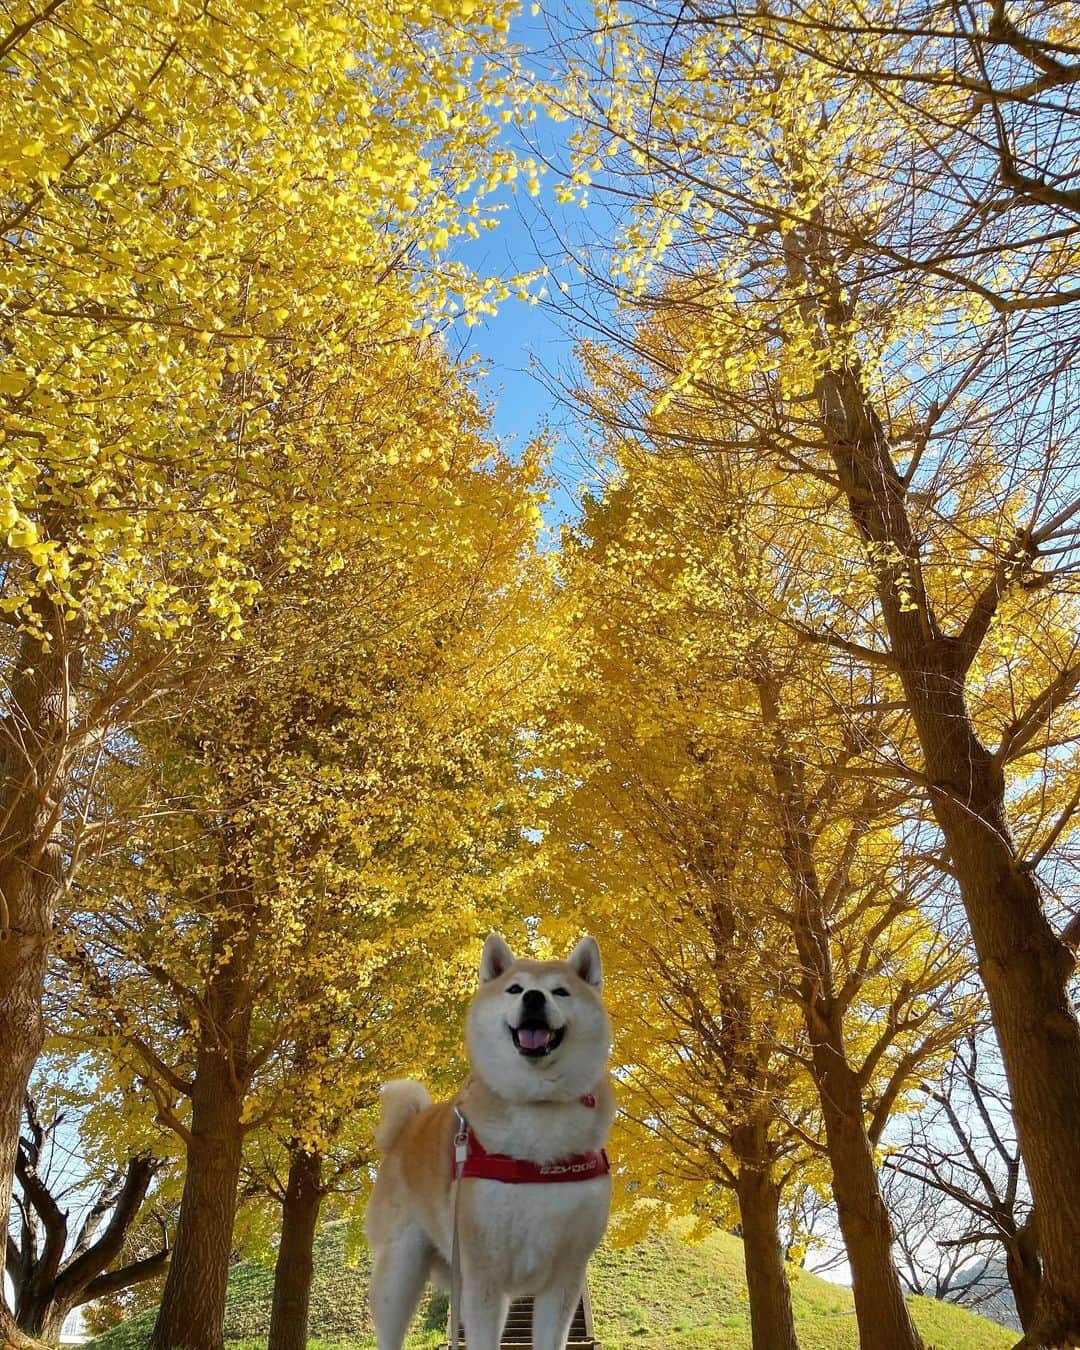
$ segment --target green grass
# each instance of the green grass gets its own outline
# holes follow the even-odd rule
[[[590,1265],[590,1282],[596,1331],[606,1350],[750,1350],[749,1319],[740,1241],[725,1234],[717,1234],[692,1247],[673,1236],[656,1237],[630,1249],[600,1249]],[[371,1350],[374,1338],[365,1301],[368,1267],[365,1251],[355,1266],[346,1259],[344,1227],[333,1224],[324,1227],[317,1238],[309,1350]],[[801,1350],[859,1350],[851,1293],[803,1271],[793,1271],[793,1301]],[[230,1276],[225,1334],[230,1350],[264,1350],[272,1290],[272,1270],[253,1261],[236,1265]],[[1015,1334],[962,1309],[925,1299],[912,1299],[913,1313],[928,1346],[938,1350],[1003,1350],[1015,1343]],[[431,1350],[443,1337],[446,1315],[446,1294],[433,1294],[422,1306],[409,1340],[410,1350]],[[149,1311],[89,1343],[96,1350],[142,1350],[154,1318]]]

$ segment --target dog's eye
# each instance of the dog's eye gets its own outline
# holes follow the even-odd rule
[[[520,994],[522,991],[522,985],[515,983],[504,990],[505,993],[513,995]]]
[[[569,997],[570,995],[569,991],[565,988],[561,987],[556,987],[552,992],[554,996],[565,997]]]

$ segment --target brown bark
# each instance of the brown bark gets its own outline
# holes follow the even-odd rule
[[[880,1191],[858,1078],[848,1062],[844,1042],[842,1009],[834,988],[828,922],[808,824],[807,794],[800,766],[786,748],[778,721],[778,692],[768,676],[762,673],[757,683],[763,718],[775,741],[770,766],[780,808],[783,860],[794,891],[794,936],[801,967],[801,999],[815,1082],[820,1099],[838,1219],[849,1259],[861,1350],[922,1350],[923,1344],[909,1313],[892,1255],[893,1229]]]
[[[97,1241],[90,1243],[88,1233],[84,1240],[79,1241],[71,1257],[61,1270],[56,1281],[54,1296],[72,1306],[83,1301],[82,1296],[90,1283],[103,1273],[121,1253],[126,1235],[141,1209],[151,1181],[162,1164],[146,1154],[128,1160],[122,1186],[112,1203],[112,1211],[108,1222]]]
[[[22,637],[11,689],[10,713],[0,720],[0,988],[0,1182],[0,1200],[6,1208],[10,1200],[22,1113],[29,1079],[43,1040],[41,1001],[55,904],[62,888],[63,860],[59,831],[62,802],[66,790],[65,751],[73,716],[72,690],[76,672],[50,606],[45,617],[54,620],[49,648],[27,634]],[[0,1287],[6,1261],[6,1248],[0,1244]]]
[[[129,1160],[121,1188],[104,1193],[90,1215],[66,1263],[61,1263],[68,1237],[67,1213],[62,1211],[20,1151],[19,1176],[26,1200],[43,1218],[47,1239],[38,1259],[13,1278],[16,1293],[15,1316],[20,1329],[29,1334],[55,1340],[69,1311],[96,1296],[95,1285],[122,1250],[125,1236],[143,1204],[150,1181],[161,1164],[145,1155]],[[167,1252],[156,1257],[110,1273],[112,1287],[126,1287],[161,1272],[167,1259]],[[111,1216],[99,1238],[92,1242],[97,1220],[111,1208]]]
[[[313,1246],[322,1197],[321,1184],[321,1156],[297,1147],[291,1154],[289,1176],[282,1206],[282,1230],[276,1262],[268,1350],[306,1350],[308,1321],[313,1265]]]
[[[173,1252],[151,1341],[152,1350],[222,1350],[225,1299],[242,1155],[241,1094],[237,1090],[226,1054],[213,1046],[200,1051],[193,1088],[191,1129],[186,1154],[186,1173]]]
[[[128,1288],[162,1274],[167,1268],[170,1253],[162,1251],[139,1262],[99,1276],[67,1299],[52,1298],[38,1307],[29,1309],[25,1320],[20,1323],[20,1330],[30,1336],[39,1337],[50,1345],[57,1344],[65,1319],[71,1311],[106,1294]]]
[[[923,1346],[910,1315],[892,1255],[894,1235],[889,1214],[882,1198],[871,1145],[866,1128],[862,1097],[857,1078],[845,1059],[836,1029],[826,1037],[813,1042],[814,1071],[820,1094],[838,1218],[850,1263],[860,1342],[863,1350],[919,1347]]]
[[[62,1304],[54,1300],[34,1311],[33,1325],[22,1323],[19,1329],[34,1337],[38,1337],[48,1343],[58,1342],[64,1321],[74,1305]]]
[[[27,1336],[19,1330],[9,1310],[0,1299],[0,1350],[48,1350],[44,1343]]]
[[[85,1289],[82,1302],[89,1302],[122,1291],[166,1273],[171,1255],[170,1249],[163,1249],[153,1255],[134,1262],[130,1265],[98,1275]]]
[[[1024,1225],[1015,1231],[1005,1242],[1006,1268],[1007,1277],[1021,1323],[1026,1333],[1035,1327],[1042,1276],[1041,1263],[1038,1252],[1034,1213]]]
[[[251,885],[244,869],[244,842],[225,830],[221,841],[226,883],[221,892],[232,900],[232,914],[217,927],[205,1003],[206,1011],[191,1090],[192,1114],[187,1140],[185,1180],[173,1252],[150,1345],[151,1350],[223,1350],[223,1321],[244,1136],[242,1109],[250,1078],[249,1049],[252,998],[248,975],[257,916]]]
[[[750,1309],[753,1350],[799,1350],[793,1317],[790,1286],[788,1281],[779,1234],[780,1186],[773,1177],[770,1163],[750,1131],[737,1128],[733,1133],[732,1146],[739,1163],[736,1188],[739,1208]]]
[[[23,1196],[23,1215],[17,1247],[13,1241],[8,1273],[14,1289],[14,1316],[20,1328],[31,1333],[40,1333],[45,1313],[66,1246],[68,1234],[67,1214],[60,1207],[40,1171],[43,1149],[47,1146],[52,1127],[41,1122],[33,1098],[28,1094],[26,1100],[27,1137],[19,1140],[14,1170]],[[40,1229],[32,1222],[35,1215],[40,1223]]]
[[[879,567],[878,593],[891,645],[891,658],[902,682],[921,746],[933,812],[944,837],[965,909],[1009,1084],[1019,1142],[1039,1220],[1043,1280],[1032,1345],[1077,1343],[1080,1331],[1080,1169],[1062,1161],[1080,1157],[1080,1025],[1067,991],[1075,959],[1048,922],[1037,880],[1020,862],[1007,819],[1003,765],[980,741],[965,701],[965,676],[985,628],[981,622],[959,637],[940,632],[921,582],[919,550],[906,510],[905,487],[897,473],[884,429],[864,393],[856,370],[827,371],[819,383],[819,399],[827,444],[860,534],[894,560]]]

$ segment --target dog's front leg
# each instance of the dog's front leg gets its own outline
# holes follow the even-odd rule
[[[570,1276],[568,1280],[545,1290],[535,1297],[533,1311],[533,1350],[564,1350],[570,1327],[584,1284],[585,1271],[583,1267],[576,1277]]]
[[[467,1350],[498,1350],[509,1307],[509,1297],[478,1272],[464,1271],[462,1297],[462,1320],[464,1325]]]

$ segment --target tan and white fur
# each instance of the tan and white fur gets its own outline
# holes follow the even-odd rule
[[[616,1111],[606,1062],[610,1051],[610,1024],[600,996],[602,980],[600,953],[594,938],[583,937],[565,961],[517,960],[501,936],[493,933],[484,944],[478,989],[466,1017],[466,1039],[473,1076],[454,1102],[434,1104],[422,1084],[404,1079],[384,1084],[375,1144],[383,1157],[367,1213],[366,1231],[375,1256],[370,1293],[379,1350],[399,1350],[427,1280],[448,1286],[453,1243],[454,1193],[456,1189],[462,1315],[468,1350],[497,1350],[511,1298],[529,1295],[534,1299],[533,1345],[536,1350],[563,1350],[584,1280],[586,1264],[606,1228],[611,1188],[609,1175],[562,1183],[509,1183],[483,1178],[451,1179],[457,1105],[485,1150],[541,1164],[602,1148]]]

